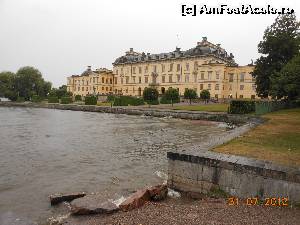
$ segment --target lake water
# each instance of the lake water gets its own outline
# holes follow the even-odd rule
[[[84,191],[88,193],[97,192],[109,195],[116,198],[123,194],[127,194],[139,188],[163,181],[157,175],[157,171],[166,173],[167,167],[166,152],[180,150],[193,145],[199,145],[211,138],[224,132],[225,128],[217,123],[205,124],[194,121],[189,121],[167,118],[158,118],[98,113],[26,108],[10,108],[0,107],[0,225],[23,225],[43,221],[52,216],[58,214],[60,210],[55,207],[50,207],[48,196],[54,193],[66,193]]]

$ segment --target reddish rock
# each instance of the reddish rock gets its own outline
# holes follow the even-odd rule
[[[168,191],[167,185],[161,184],[163,185],[158,185],[151,187],[148,189],[150,196],[151,200],[155,201],[159,201],[165,199],[167,197]]]
[[[72,201],[70,205],[71,214],[74,215],[79,215],[100,214],[109,214],[115,212],[119,210],[119,207],[115,204],[106,200],[104,200],[102,196],[94,195],[89,195],[82,198]]]
[[[63,194],[54,194],[49,196],[51,205],[55,205],[62,202],[67,201],[71,201],[78,198],[84,197],[86,194],[83,192],[79,192],[79,193]]]
[[[148,200],[149,202],[151,198],[150,197],[149,191],[146,189],[142,189],[144,190],[139,190],[130,196],[123,202],[119,205],[120,209],[122,209],[123,211],[127,211],[143,206]]]

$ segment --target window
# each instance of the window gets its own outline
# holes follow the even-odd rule
[[[173,70],[173,64],[172,62],[169,66],[169,72],[172,72]]]
[[[218,94],[215,94],[215,98],[218,99]]]
[[[204,72],[201,72],[201,80],[204,80]]]
[[[229,76],[229,82],[233,82],[233,78],[234,74],[230,73]]]
[[[145,73],[148,73],[148,66],[145,66]]]
[[[232,90],[232,85],[230,85],[229,88],[229,90]]]
[[[139,67],[139,74],[143,73],[142,72],[142,67]]]
[[[126,84],[130,83],[129,82],[129,77],[126,77]]]
[[[80,87],[78,87],[78,91],[80,91]]]
[[[110,91],[112,91],[112,87],[110,87]]]
[[[243,99],[243,95],[240,95],[239,98],[242,99]]]
[[[164,64],[160,65],[162,66],[162,72],[165,72],[165,65]]]
[[[180,75],[177,75],[177,82],[180,82],[181,80],[181,79]]]
[[[169,75],[169,82],[172,83],[172,75]]]
[[[106,91],[108,91],[108,87],[106,87]]]
[[[255,91],[256,91],[256,85],[254,84],[252,84],[252,90]]]
[[[88,91],[88,87],[86,87],[86,91]]]
[[[145,83],[148,83],[148,77],[145,77]]]
[[[162,76],[162,83],[165,83],[165,76]]]
[[[117,78],[113,78],[115,79],[115,84],[117,84]]]
[[[197,80],[197,74],[194,74],[194,81],[196,84]]]
[[[84,87],[82,87],[82,91],[84,91]]]
[[[116,70],[116,74],[118,75],[118,70]]]
[[[155,64],[153,67],[153,72],[157,72],[157,66]]]
[[[218,70],[216,73],[216,79],[220,79],[220,74]]]
[[[113,80],[112,82],[112,77],[110,80],[110,84],[112,84]]]
[[[208,80],[211,80],[212,78],[212,71],[208,71]]]
[[[106,82],[105,81],[104,77],[102,77],[102,83]]]
[[[211,84],[208,84],[208,90],[211,90]]]
[[[251,95],[251,99],[255,99],[255,95]]]
[[[244,90],[244,85],[240,85],[240,90]]]
[[[200,84],[200,90],[203,90],[203,84]]]
[[[179,72],[181,67],[180,64],[177,64],[177,72]]]
[[[121,84],[123,84],[123,78],[121,78]]]
[[[215,90],[219,90],[219,84],[216,84],[215,86]]]
[[[141,83],[141,77],[139,77],[139,83]]]
[[[123,68],[121,68],[121,74],[123,74]]]
[[[136,72],[136,67],[132,67],[132,73],[135,74]]]
[[[137,77],[132,77],[133,79],[133,83],[135,83],[135,78]]]
[[[95,77],[93,77],[93,83],[95,83]]]
[[[189,63],[186,63],[186,70],[189,71]]]
[[[198,68],[198,62],[196,60],[194,63],[194,70],[196,70],[197,72]]]
[[[240,76],[240,82],[244,82],[245,78],[245,73],[241,73]]]
[[[189,76],[187,74],[185,77],[185,82],[189,82]]]

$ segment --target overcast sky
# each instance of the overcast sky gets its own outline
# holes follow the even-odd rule
[[[262,38],[265,28],[273,23],[275,16],[271,15],[203,15],[181,17],[181,4],[206,4],[210,6],[217,6],[224,2],[230,6],[236,6],[242,3],[250,3],[254,6],[266,6],[268,3],[275,7],[290,7],[294,9],[299,20],[300,5],[299,0],[274,0],[270,1],[260,0],[247,1],[231,0],[148,0],[0,0],[0,71],[11,71],[16,72],[18,68],[29,65],[37,68],[42,72],[45,79],[52,82],[55,87],[66,83],[66,77],[73,74],[79,74],[90,64],[94,69],[101,67],[112,68],[112,62],[131,47],[140,52],[160,53],[173,51],[177,45],[183,50],[194,47],[205,35],[212,43],[219,43],[229,52],[234,54],[236,62],[242,65],[250,63],[251,59],[256,59],[259,55],[257,51],[257,45]]]

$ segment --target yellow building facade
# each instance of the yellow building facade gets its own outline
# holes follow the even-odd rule
[[[123,55],[115,60],[113,64],[113,71],[105,69],[99,69],[93,72],[90,67],[82,74],[68,77],[68,90],[75,95],[101,94],[105,95],[110,94],[138,96],[142,96],[143,91],[147,86],[155,87],[161,95],[170,87],[178,89],[180,94],[183,95],[186,88],[194,89],[199,96],[202,90],[209,90],[212,98],[220,99],[233,98],[257,98],[255,80],[251,74],[254,68],[253,64],[243,66],[239,66],[235,63],[233,53],[228,54],[219,44],[214,44],[208,41],[206,37],[203,37],[202,41],[197,43],[196,47],[183,51],[178,48],[171,52],[155,54],[134,52],[132,48]]]
[[[74,97],[76,95],[86,96],[87,95],[107,95],[113,93],[113,85],[114,87],[113,79],[113,75],[112,70],[107,70],[109,69],[103,68],[97,69],[93,71],[89,65],[88,68],[80,75],[73,75],[67,78],[67,90],[73,93]]]

